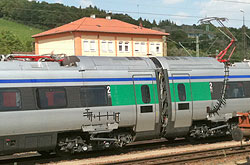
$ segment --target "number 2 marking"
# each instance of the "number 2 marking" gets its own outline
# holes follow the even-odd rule
[[[210,92],[213,93],[213,85],[211,81],[209,84],[210,88]]]
[[[110,86],[107,86],[107,93],[110,94],[111,92]]]

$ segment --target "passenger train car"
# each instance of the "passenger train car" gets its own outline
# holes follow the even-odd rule
[[[57,62],[53,62],[40,60],[36,61],[5,60],[0,62],[0,154],[9,154],[19,152],[36,150],[44,155],[54,151],[73,153],[113,147],[121,147],[134,141],[159,138],[173,139],[177,137],[187,137],[200,138],[219,135],[230,134],[237,123],[236,112],[245,112],[250,110],[250,67],[249,62],[237,63],[229,67],[229,75],[225,75],[225,65],[212,58],[202,57],[198,58],[192,57],[154,57],[150,58],[138,57],[75,57],[71,56]],[[208,111],[219,103],[222,103],[213,114]],[[225,99],[221,101],[221,95],[225,95]],[[222,89],[226,85],[226,94]]]

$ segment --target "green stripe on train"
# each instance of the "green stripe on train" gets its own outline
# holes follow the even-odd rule
[[[209,82],[192,82],[191,85],[191,90],[190,88],[190,83],[170,83],[170,90],[171,94],[172,102],[184,102],[179,100],[178,89],[178,84],[183,84],[185,85],[186,93],[186,101],[191,101],[193,97],[193,101],[200,101],[211,100],[211,94],[210,89]],[[192,90],[192,98],[191,96],[191,92]]]
[[[128,105],[135,105],[135,99],[134,86],[132,85],[110,85],[111,92],[112,104],[113,106]],[[158,102],[157,85],[155,84],[146,84],[147,85],[148,85],[150,89],[150,93],[151,101],[147,104],[152,104],[156,103],[156,105],[159,101]],[[140,104],[146,104],[144,103],[143,103],[141,93],[141,86],[145,84],[135,84],[135,89],[137,97],[137,103]]]

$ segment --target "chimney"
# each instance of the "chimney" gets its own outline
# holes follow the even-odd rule
[[[96,17],[96,15],[95,14],[91,14],[90,17],[91,18],[95,19]]]
[[[107,16],[106,17],[107,20],[111,20],[111,16],[109,15]]]
[[[109,11],[108,10],[106,18],[107,20],[111,20],[111,17],[112,13],[113,12]]]

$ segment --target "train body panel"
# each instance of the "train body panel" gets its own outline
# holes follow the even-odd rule
[[[0,92],[1,97],[0,122],[0,152],[4,153],[24,151],[31,149],[43,150],[53,148],[58,142],[54,140],[46,148],[45,145],[37,145],[38,141],[43,141],[43,137],[59,138],[58,134],[71,134],[75,132],[94,135],[102,133],[108,134],[115,130],[129,130],[134,131],[136,139],[143,139],[159,137],[160,125],[160,117],[158,96],[154,65],[149,59],[119,58],[113,58],[105,57],[101,59],[99,58],[82,57],[80,62],[75,66],[71,67],[65,66],[61,66],[57,63],[45,62],[3,62],[0,80],[1,85]],[[8,148],[9,140],[11,141],[12,148]],[[16,67],[8,70],[8,65]],[[29,140],[31,135],[35,138],[31,141]],[[16,99],[13,101],[6,101],[10,99]],[[94,136],[93,139],[99,139]],[[118,136],[124,136],[124,132],[123,134]]]
[[[235,124],[233,120],[237,112],[244,112],[249,111],[250,91],[250,68],[248,63],[238,63],[229,67],[229,77],[225,76],[227,67],[212,58],[174,57],[158,57],[152,58],[130,57],[79,57],[79,61],[66,65],[55,62],[37,62],[15,61],[0,62],[0,144],[0,153],[7,153],[31,150],[51,150],[58,146],[66,152],[81,152],[93,147],[103,147],[111,145],[121,146],[136,140],[148,139],[164,137],[171,138],[188,136],[197,137],[204,137],[208,135],[228,133]],[[222,94],[221,90],[225,82],[227,87],[225,103],[214,113],[209,113],[218,103]],[[49,141],[47,145],[43,142]]]
[[[0,119],[1,127],[0,125],[1,132],[1,136],[13,135],[32,134],[47,132],[59,132],[75,130],[81,130],[83,125],[100,125],[100,124],[113,122],[113,118],[111,117],[108,120],[107,116],[103,117],[99,120],[99,117],[89,119],[88,116],[84,115],[86,106],[83,108],[58,109],[40,110],[29,110],[17,112],[7,112],[1,113]],[[100,111],[100,115],[106,115],[108,112],[111,116],[115,111],[120,113],[120,121],[119,126],[124,127],[131,127],[135,126],[136,116],[135,111],[135,105],[131,106],[119,106],[119,110],[117,107],[100,107],[90,108],[92,114],[98,116]]]
[[[209,114],[207,109],[213,108],[218,102],[221,95],[222,87],[225,82],[225,72],[226,67],[221,63],[212,58],[208,58],[200,57],[202,58],[188,57],[157,57],[158,63],[154,62],[158,68],[163,68],[167,73],[166,79],[168,79],[166,85],[169,89],[168,96],[168,102],[171,103],[167,110],[166,116],[168,117],[165,136],[181,136],[188,135],[191,127],[198,121],[203,121],[204,124],[208,121],[215,122],[226,122],[235,117],[236,112],[249,111],[249,100],[245,95],[243,91],[246,91],[247,81],[249,81],[249,65],[245,63],[238,64],[237,62],[234,66],[229,66],[229,73],[225,104],[219,108],[218,114]],[[236,96],[238,94],[232,93],[236,90],[240,94]],[[183,129],[180,134],[180,129]]]

